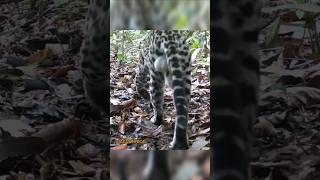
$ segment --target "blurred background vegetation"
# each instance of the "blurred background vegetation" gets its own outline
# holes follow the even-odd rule
[[[111,0],[111,6],[110,11],[111,19],[111,30],[125,30],[154,29],[162,29],[197,30],[208,30],[210,22],[210,0]]]

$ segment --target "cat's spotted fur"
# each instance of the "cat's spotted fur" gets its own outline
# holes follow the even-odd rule
[[[259,63],[257,55],[257,40],[258,30],[257,25],[258,19],[257,2],[254,0],[240,0],[236,1],[230,0],[215,0],[212,12],[213,12],[213,58],[214,75],[213,78],[213,117],[212,121],[213,125],[213,175],[215,180],[250,180],[249,168],[252,131],[252,127],[255,117],[255,109],[257,102],[257,98],[259,75]]]
[[[166,82],[173,90],[173,99],[176,112],[176,121],[172,145],[173,149],[187,149],[188,147],[187,133],[188,113],[188,109],[190,96],[191,80],[191,69],[189,49],[186,42],[185,31],[171,31],[152,31],[149,38],[148,46],[144,52],[140,53],[141,63],[139,66],[136,76],[137,91],[146,100],[150,100],[154,111],[154,115],[152,121],[157,125],[161,125],[164,117],[163,106],[164,83]],[[150,95],[148,92],[147,86],[149,85]],[[150,84],[148,81],[150,78]]]

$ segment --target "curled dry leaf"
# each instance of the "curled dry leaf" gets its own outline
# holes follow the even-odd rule
[[[75,65],[65,65],[67,66],[63,66],[56,70],[51,76],[51,78],[56,78],[65,77],[69,71],[75,69],[74,66]]]
[[[122,107],[127,109],[131,109],[135,108],[137,104],[137,100],[133,99],[129,99],[131,100],[126,101],[121,104]]]
[[[113,150],[127,150],[128,148],[127,144],[121,144],[123,145],[116,146],[110,149]]]
[[[62,140],[74,137],[78,137],[80,134],[80,122],[70,119],[65,119],[65,120],[52,124],[49,125],[33,135],[35,137],[40,137],[50,144],[53,143],[58,142]]]

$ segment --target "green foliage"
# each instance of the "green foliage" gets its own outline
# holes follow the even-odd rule
[[[320,14],[320,6],[316,5],[317,4],[306,3],[302,0],[296,0],[297,4],[288,4],[280,6],[264,8],[262,8],[262,12],[269,13],[277,11],[281,11],[294,10],[296,11],[296,15],[299,19],[303,19],[305,21],[305,25],[303,25],[307,32],[309,33],[311,45],[313,53],[314,54],[319,54],[320,52],[320,37],[317,32],[318,32],[317,28],[316,23]],[[279,18],[278,17],[273,23],[271,26],[271,30],[267,33],[266,38],[265,44],[266,46],[270,45],[272,41],[276,38],[279,30],[280,22]]]
[[[115,53],[116,59],[121,62],[128,63],[137,62],[137,56],[144,43],[147,36],[150,32],[146,30],[142,31],[138,30],[123,30],[121,31],[115,31],[110,33],[111,52]],[[209,47],[210,37],[209,31],[185,31],[185,35],[188,37],[187,42],[189,43],[192,56],[198,59],[200,63],[204,65],[209,66],[210,62],[210,58],[208,54],[204,50],[204,46]]]
[[[206,66],[210,66],[210,56],[208,56],[204,50],[204,49],[206,46],[210,46],[209,44],[210,40],[209,31],[194,31],[187,41],[190,45],[190,49],[192,58],[198,58],[200,63]]]
[[[149,31],[123,30],[119,31],[115,31],[110,33],[110,37],[111,49],[115,54],[118,61],[126,63],[131,63],[135,61],[134,59],[135,55],[130,52],[136,53],[140,51],[137,50],[140,48],[141,42],[143,42],[146,37],[147,36]]]

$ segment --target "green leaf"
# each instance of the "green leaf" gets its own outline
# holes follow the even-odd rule
[[[120,61],[124,61],[125,59],[125,55],[121,53],[118,53],[117,55],[117,59]]]
[[[271,31],[270,31],[266,34],[266,38],[265,45],[268,47],[273,40],[274,40],[278,33],[280,25],[280,18],[278,17],[271,25]]]
[[[192,41],[191,48],[195,48],[195,49],[199,48],[199,40],[197,39],[193,39]]]

